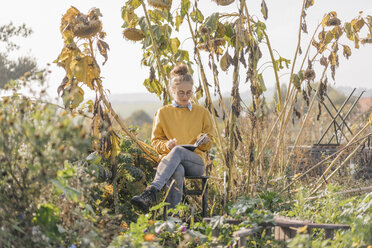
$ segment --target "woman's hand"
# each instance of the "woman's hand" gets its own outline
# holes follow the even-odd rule
[[[209,138],[207,134],[206,136],[201,143],[201,145],[206,144],[209,142]]]
[[[171,139],[167,141],[166,145],[169,150],[172,150],[176,145],[177,147],[177,141],[174,137],[174,139]]]

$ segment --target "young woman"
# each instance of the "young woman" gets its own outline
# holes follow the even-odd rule
[[[152,132],[151,144],[160,156],[161,160],[158,165],[156,175],[152,183],[146,188],[142,194],[132,198],[132,203],[144,211],[148,211],[149,209],[156,200],[157,193],[166,185],[167,189],[171,186],[167,199],[171,208],[175,208],[177,204],[181,201],[183,189],[183,183],[185,175],[194,176],[198,176],[204,174],[204,167],[206,160],[206,152],[212,147],[213,133],[213,129],[211,119],[208,111],[203,107],[199,105],[193,105],[190,100],[193,93],[193,80],[185,64],[175,66],[171,72],[170,88],[173,99],[172,104],[161,107],[155,114]],[[202,142],[193,152],[181,146],[184,144],[194,144],[203,134],[208,134]]]

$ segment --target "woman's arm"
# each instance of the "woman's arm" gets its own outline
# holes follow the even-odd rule
[[[203,124],[202,133],[198,135],[197,139],[199,139],[203,134],[207,134],[209,139],[208,143],[202,144],[197,148],[204,152],[208,151],[212,146],[213,144],[214,134],[212,122],[209,112],[206,110],[204,111],[203,120],[202,118]]]

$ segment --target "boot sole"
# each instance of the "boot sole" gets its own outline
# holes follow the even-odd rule
[[[131,199],[131,204],[135,206],[141,210],[142,211],[146,213],[149,212],[149,208],[143,206],[143,204],[141,202]]]

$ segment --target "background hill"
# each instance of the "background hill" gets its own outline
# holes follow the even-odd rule
[[[117,94],[113,94],[109,96],[111,102],[113,107],[122,118],[128,118],[132,113],[137,111],[142,110],[148,114],[152,118],[155,112],[158,108],[162,106],[162,101],[155,95],[147,92],[145,93]],[[364,89],[365,92],[362,97],[372,97],[372,89],[358,88],[354,94],[354,96],[358,96]],[[248,106],[251,101],[251,94],[248,90],[244,92],[241,92],[241,97],[244,103]],[[273,98],[275,92],[275,88],[268,88],[264,94],[267,102],[271,102]],[[351,87],[334,87],[335,90],[344,95],[347,96],[350,94],[353,88]],[[229,93],[222,94],[227,98],[229,98]],[[330,94],[331,99],[333,94]],[[199,101],[202,102],[203,100]]]

